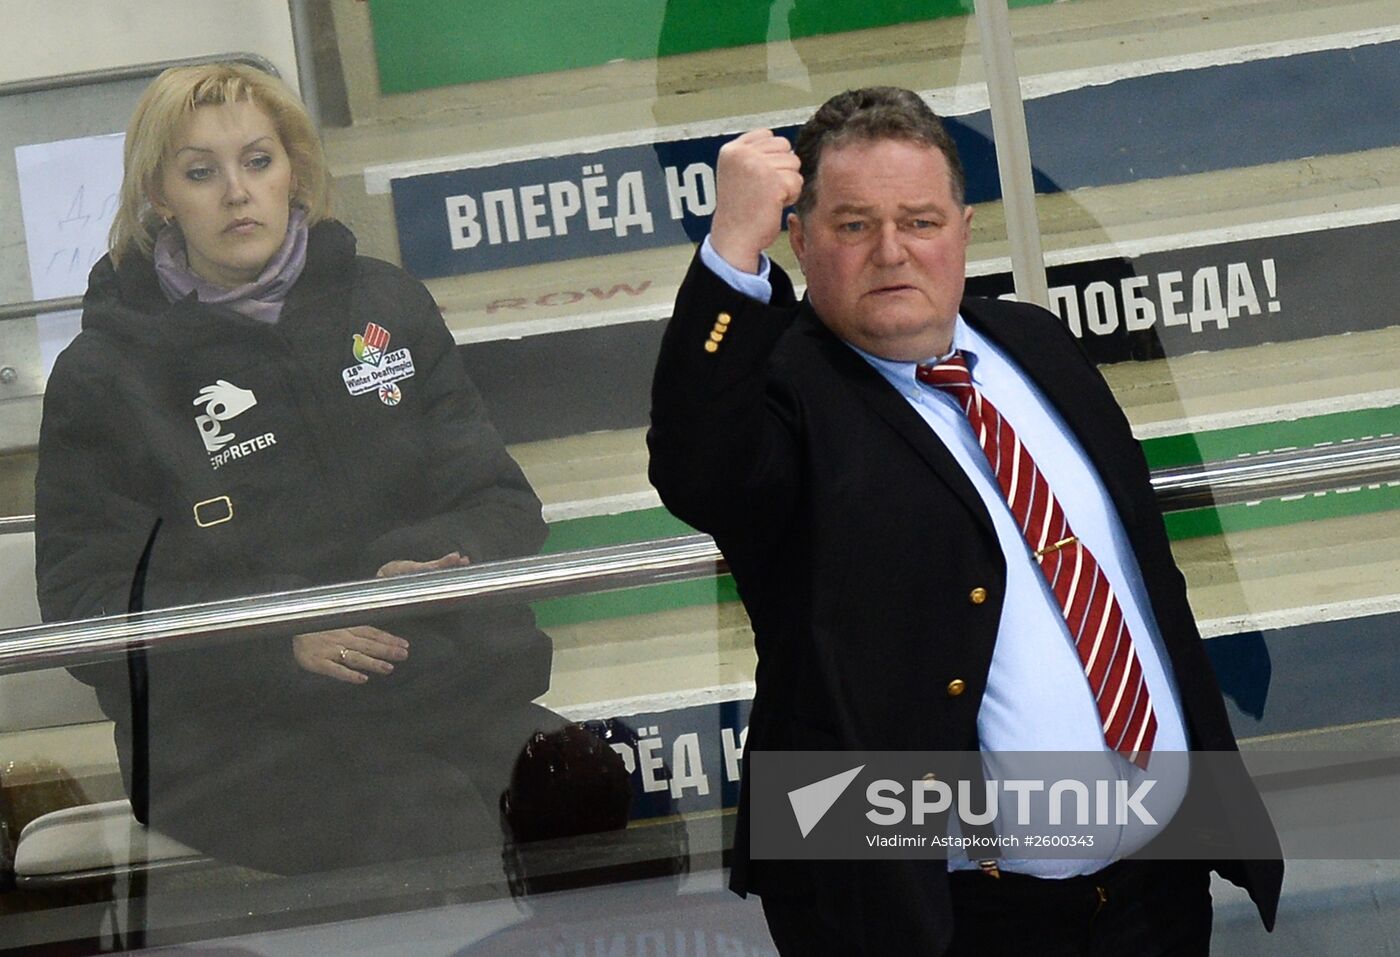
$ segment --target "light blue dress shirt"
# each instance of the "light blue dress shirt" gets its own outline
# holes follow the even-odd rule
[[[1104,753],[1104,773],[1136,787],[1144,773],[1107,748],[1097,708],[1060,606],[1026,542],[964,413],[951,395],[916,381],[916,363],[882,359],[851,346],[904,397],[957,460],[987,509],[1007,563],[1006,594],[987,683],[978,716],[979,741],[983,752],[1055,751]],[[1115,591],[1140,660],[1158,722],[1153,754],[1187,750],[1186,730],[1178,692],[1135,555],[1102,481],[1076,438],[1041,392],[995,344],[957,317],[952,348],[965,352],[974,384],[1011,424],[1049,483],[1074,532],[1093,554]],[[1018,859],[1003,853],[1001,869],[1045,877],[1064,877],[1095,872],[1110,861],[1138,851],[1155,833],[1132,825],[1119,829],[1117,845],[1092,860]],[[733,289],[765,303],[772,297],[766,256],[760,277],[737,271],[713,251],[707,238],[701,249],[702,261]],[[1154,812],[1163,825],[1180,804],[1187,783],[1184,771],[1159,778],[1151,761],[1154,780]],[[994,754],[988,754],[988,779],[996,778]],[[949,859],[952,868],[973,866],[965,860]]]

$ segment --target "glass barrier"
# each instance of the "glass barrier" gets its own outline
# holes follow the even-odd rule
[[[57,347],[26,321],[4,323],[28,337],[14,395],[0,365],[0,499],[8,516],[37,515],[37,529],[0,534],[1,626],[138,613],[111,634],[139,636],[130,655],[0,674],[0,952],[95,953],[179,945],[188,951],[754,955],[774,952],[758,904],[723,891],[756,666],[752,632],[729,576],[691,572],[641,587],[575,583],[551,598],[491,579],[483,599],[432,591],[523,560],[686,534],[648,483],[644,436],[663,321],[714,209],[718,147],[753,125],[789,136],[832,93],[882,83],[919,90],[946,120],[968,171],[970,292],[1009,294],[1010,248],[971,2],[750,1],[724,9],[686,0],[580,15],[560,0],[498,5],[375,1],[297,4],[301,79],[313,83],[337,225],[312,226],[300,289],[280,307],[303,324],[269,324],[263,306],[198,325],[162,325],[149,316],[190,291],[146,262],[106,276],[106,327],[48,367]],[[1173,11],[1117,0],[1011,0],[1052,303],[1100,364],[1159,470],[1324,444],[1388,442],[1398,408],[1378,269],[1396,201],[1392,96],[1396,17],[1385,2],[1207,0]],[[1252,748],[1388,744],[1399,484],[1388,445],[1380,472],[1172,514],[1168,522],[1238,731]],[[112,146],[140,91],[124,89],[98,118],[22,103],[24,147],[78,141],[74,156]],[[162,609],[221,599],[225,620],[197,642],[151,641]],[[1228,953],[1263,939],[1247,900],[1219,891],[1216,945]],[[153,210],[196,228],[202,167],[192,164]],[[29,243],[0,260],[11,301],[40,298]],[[349,603],[330,617],[297,590],[320,586]],[[795,258],[781,239],[772,259],[803,286]],[[350,258],[351,249],[401,266],[428,290],[394,271]],[[1334,102],[1346,102],[1346,136],[1318,147],[1334,128]],[[274,149],[248,161],[275,172],[291,159]],[[1339,891],[1311,871],[1308,902]],[[193,147],[225,144],[212,128]]]
[[[1156,467],[1331,447],[1394,435],[1400,419],[1393,358],[1398,330],[1383,287],[1391,273],[1377,254],[1394,246],[1400,125],[1386,105],[1396,96],[1395,64],[1400,20],[1390,5],[1369,3],[1277,4],[1221,1],[1170,11],[1132,2],[1078,0],[1011,16],[1023,83],[1053,306],[1100,363]],[[1390,481],[1176,515],[1169,520],[1199,613],[1221,637],[1255,626],[1315,625],[1393,610],[1400,490]],[[1366,719],[1391,720],[1393,704],[1378,700]],[[1248,730],[1266,734],[1284,729],[1265,719]]]
[[[368,585],[368,589],[421,592],[446,577],[491,578],[487,596],[450,615],[461,636],[416,634],[395,675],[375,675],[379,689],[306,683],[288,695],[255,688],[256,712],[235,702],[236,660],[290,655],[287,623],[236,639],[190,631],[187,611],[152,614],[141,635],[167,633],[172,618],[185,636],[77,669],[72,673],[96,684],[116,727],[98,709],[94,693],[61,669],[39,668],[3,676],[10,714],[3,789],[8,885],[3,892],[3,947],[25,953],[100,952],[237,936],[244,953],[278,953],[299,940],[332,949],[346,922],[372,916],[386,921],[372,934],[415,941],[416,953],[508,953],[552,938],[563,920],[623,938],[682,935],[691,947],[758,946],[764,939],[758,911],[723,892],[719,871],[737,788],[752,675],[751,637],[735,605],[715,606],[713,577],[706,606],[688,605],[671,585],[537,602],[554,644],[551,686],[536,702],[512,692],[537,640],[509,621],[526,613],[522,606],[489,601],[527,578],[502,564]],[[714,572],[714,546],[702,543],[632,560],[615,550],[596,550],[571,572],[612,584]],[[515,643],[508,659],[482,653],[467,634]],[[444,664],[454,655],[471,658],[474,690]],[[531,589],[558,577],[547,560],[533,562]],[[396,626],[390,599],[368,618],[386,629]],[[248,602],[219,620],[258,623]],[[177,695],[202,693],[198,719]],[[637,598],[673,607],[639,614]],[[10,632],[7,669],[23,632]],[[124,683],[133,706],[112,703]],[[449,692],[431,692],[440,676]],[[408,671],[419,655],[428,667]]]
[[[407,583],[417,571],[682,534],[647,482],[644,435],[657,342],[680,280],[714,208],[714,163],[719,144],[752,125],[790,135],[823,99],[847,87],[888,82],[924,91],[950,117],[976,106],[982,79],[966,4],[745,3],[719,18],[708,5],[676,0],[572,30],[576,6],[548,0],[500,8],[450,3],[307,4],[316,95],[336,215],[363,253],[404,266],[432,297],[378,267],[349,265],[346,233],[313,225],[302,276],[317,278],[316,298],[288,298],[284,315],[315,316],[320,333],[283,336],[249,314],[216,332],[150,323],[140,309],[173,298],[139,256],[108,282],[109,338],[71,348],[53,374],[36,360],[27,402],[0,431],[15,472],[6,512],[38,523],[4,543],[16,569],[12,625],[78,619],[384,576]],[[561,927],[589,949],[759,954],[772,950],[756,904],[722,891],[754,668],[753,640],[730,579],[709,577],[646,588],[458,609],[365,614],[177,648],[155,645],[117,660],[7,675],[0,771],[12,885],[0,892],[0,948],[26,953],[130,950],[172,944],[273,953],[350,933],[350,920],[384,919],[371,933],[414,953],[511,953],[551,946]],[[111,148],[136,99],[103,103],[105,126],[26,132],[34,143],[75,139]],[[164,183],[156,213],[176,219],[194,250],[198,195],[184,182]],[[995,201],[980,192],[975,259],[1005,255]],[[956,127],[970,157],[992,155],[987,128]],[[222,147],[218,129],[201,130],[192,147]],[[784,241],[773,257],[802,283]],[[181,165],[189,183],[220,173]],[[49,297],[31,284],[10,301]],[[24,263],[5,261],[20,288]]]
[[[1400,198],[1400,125],[1395,112],[1400,14],[1393,4],[1206,2],[1171,7],[1121,0],[1079,0],[1012,12],[1053,307],[1100,362],[1155,467],[1342,448],[1400,431],[1395,355],[1400,335],[1388,293]],[[1373,480],[1169,515],[1173,543],[1245,749],[1384,751],[1395,742],[1400,710],[1393,678],[1400,666],[1393,640],[1400,612],[1400,485]],[[1371,899],[1391,899],[1400,871],[1384,862],[1291,862],[1275,947],[1323,954],[1383,950],[1394,938],[1368,915]]]

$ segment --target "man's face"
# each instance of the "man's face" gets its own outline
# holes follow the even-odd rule
[[[811,303],[825,324],[841,338],[874,355],[903,361],[920,361],[945,353],[950,347],[954,323],[963,291],[972,209],[955,202],[947,160],[937,148],[903,140],[854,141],[825,149],[817,172],[815,204],[804,217],[789,216],[789,239],[806,279]]]

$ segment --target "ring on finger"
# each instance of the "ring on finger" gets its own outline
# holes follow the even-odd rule
[[[347,660],[347,655],[349,650],[346,646],[341,646],[339,652],[338,657],[341,664],[345,664]]]

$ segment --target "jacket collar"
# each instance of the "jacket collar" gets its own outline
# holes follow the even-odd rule
[[[1094,390],[1084,389],[1080,371],[1087,360],[1068,351],[1078,347],[1063,337],[1047,336],[1041,324],[1014,313],[1014,307],[981,298],[963,299],[960,311],[966,321],[1001,347],[1054,406],[1081,444],[1126,523],[1131,519],[1131,497],[1122,484],[1120,463],[1113,458],[1109,436],[1102,425],[1103,407]],[[901,394],[874,368],[826,328],[805,298],[799,314],[799,322],[851,391],[865,403],[923,458],[937,476],[955,493],[993,536],[995,531],[978,492],[952,454]]]
[[[100,259],[91,272],[84,302],[84,327],[123,325],[121,318],[133,310],[142,325],[149,326],[151,319],[168,318],[174,320],[189,318],[189,311],[200,309],[199,304],[191,299],[170,303],[161,288],[151,259],[133,253],[124,258],[120,267],[114,266],[109,255]],[[307,301],[349,286],[352,281],[356,250],[355,236],[336,220],[323,220],[309,229],[306,267],[288,298],[288,312]],[[229,310],[218,310],[238,325],[258,324]],[[140,335],[147,330],[126,329],[126,334]]]
[[[946,484],[983,526],[987,535],[995,537],[994,527],[978,493],[952,454],[905,399],[884,377],[825,326],[812,308],[808,299],[804,298],[799,313],[798,322],[846,386],[880,418],[928,464],[935,475]]]

